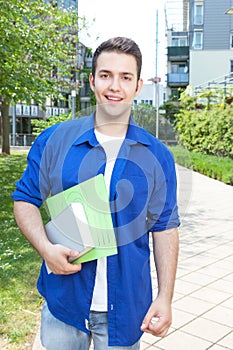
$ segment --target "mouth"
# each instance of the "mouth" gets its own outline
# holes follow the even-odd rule
[[[124,99],[118,96],[105,95],[105,98],[111,103],[118,103],[122,101]]]

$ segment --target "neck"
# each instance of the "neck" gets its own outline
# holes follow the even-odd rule
[[[129,123],[129,115],[127,118],[123,117],[110,120],[110,118],[104,118],[102,114],[101,113],[101,117],[96,111],[95,120],[95,129],[101,133],[106,135],[113,136],[121,137],[126,135]]]
[[[100,124],[96,123],[95,125],[95,129],[99,132],[106,135],[110,136],[123,137],[126,135],[128,127],[128,122],[127,124],[111,122],[112,123],[108,122],[108,124]]]

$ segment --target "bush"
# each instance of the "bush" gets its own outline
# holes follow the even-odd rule
[[[190,110],[181,109],[177,115],[176,113],[176,122],[175,127],[178,133],[179,142],[186,148],[191,151],[195,151],[210,155],[233,158],[233,109],[232,105],[224,105],[224,107],[216,105],[209,109],[199,110],[196,109]]]
[[[184,148],[180,146],[172,146],[170,148],[175,158],[176,163],[186,167],[203,174],[214,179],[221,181],[229,185],[233,185],[233,160],[229,158],[221,158],[216,156],[206,155],[201,153],[188,151]]]
[[[45,129],[55,124],[57,124],[64,121],[72,119],[71,118],[71,113],[67,113],[69,114],[63,114],[58,116],[54,116],[48,117],[44,120],[40,119],[41,120],[33,119],[31,122],[33,126],[33,135],[37,136]],[[79,117],[79,114],[77,114],[77,117]]]

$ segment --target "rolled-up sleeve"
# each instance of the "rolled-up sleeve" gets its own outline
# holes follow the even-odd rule
[[[162,231],[173,228],[178,227],[180,224],[177,201],[177,182],[175,165],[174,160],[172,154],[168,151],[165,156],[160,168],[156,167],[155,184],[154,189],[149,202],[148,211],[148,227],[151,232],[155,231],[157,232]]]
[[[50,135],[52,130],[47,129],[39,135],[32,146],[29,152],[27,159],[27,165],[26,169],[22,175],[21,179],[17,181],[15,185],[16,187],[15,191],[11,195],[14,201],[25,201],[40,207],[43,203],[41,183],[41,177],[45,178],[46,174],[45,168],[41,166],[41,163],[47,141]],[[43,192],[47,191],[48,195],[50,191],[49,186],[49,181],[43,180]]]

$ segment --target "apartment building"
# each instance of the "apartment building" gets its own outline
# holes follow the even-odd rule
[[[180,89],[185,89],[189,83],[189,56],[188,35],[188,31],[174,31],[171,29],[167,31],[167,41],[168,45],[167,50],[167,95],[169,99],[176,100],[179,98],[180,93]]]
[[[172,0],[166,2],[166,26],[167,48],[167,99],[178,100],[180,93],[180,91],[188,86],[189,82],[189,33],[188,29],[189,19],[189,0]]]
[[[167,5],[168,17],[170,14],[170,21],[167,26],[167,97],[175,99],[179,94],[180,88],[184,88],[189,85],[196,89],[208,88],[219,83],[223,85],[230,82],[233,76],[233,15],[226,14],[226,11],[233,6],[233,0],[167,0]],[[171,19],[172,8],[178,7],[178,4],[182,9],[178,15],[172,17],[176,17],[174,21],[178,22],[177,17],[179,17],[180,26],[177,30]]]
[[[190,71],[189,84],[193,87],[204,86],[216,81],[224,80],[233,70],[233,16],[225,13],[229,8],[233,6],[233,1],[229,0],[190,0],[190,11],[189,18],[190,22],[189,26],[190,46]]]

